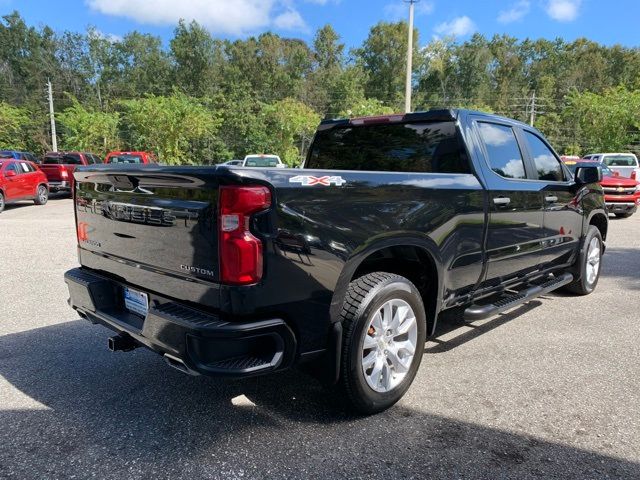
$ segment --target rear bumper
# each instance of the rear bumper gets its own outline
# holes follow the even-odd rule
[[[144,318],[125,309],[123,295],[125,284],[98,274],[86,268],[75,268],[64,273],[70,294],[69,303],[80,315],[94,323],[99,323],[117,332],[129,335],[136,343],[163,355],[168,364],[187,373],[214,376],[241,377],[257,375],[287,368],[292,364],[296,350],[296,340],[292,331],[282,319],[269,319],[245,322],[231,322],[164,297],[149,292],[149,310]]]
[[[66,181],[57,181],[51,182],[52,181],[48,182],[49,186],[49,190],[52,192],[65,191],[71,191],[71,186],[70,182]]]

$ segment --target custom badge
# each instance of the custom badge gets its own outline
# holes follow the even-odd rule
[[[334,185],[339,187],[347,183],[341,176],[325,176],[319,177],[303,175],[299,175],[289,179],[289,183],[298,183],[304,186],[316,186],[314,185],[329,186]]]

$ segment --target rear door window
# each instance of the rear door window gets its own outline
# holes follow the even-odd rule
[[[405,123],[340,127],[317,132],[307,163],[305,168],[371,171],[445,173],[470,173],[470,168],[466,153],[459,138],[454,122]]]
[[[531,132],[525,130],[524,135],[530,150],[531,156],[533,159],[538,179],[550,181],[565,181],[562,167],[560,162],[546,144],[536,135]]]
[[[523,158],[513,129],[509,126],[485,122],[479,122],[478,124],[480,135],[487,151],[489,165],[493,171],[504,178],[515,179],[526,179],[525,168]]]

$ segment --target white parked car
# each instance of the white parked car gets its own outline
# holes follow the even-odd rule
[[[255,154],[245,156],[242,166],[245,167],[250,167],[285,168],[285,164],[281,161],[280,157],[276,155]]]
[[[598,154],[591,154],[584,157],[584,159],[597,162],[602,162],[614,172],[616,172],[621,176],[640,180],[640,165],[636,156],[631,153],[600,153]]]

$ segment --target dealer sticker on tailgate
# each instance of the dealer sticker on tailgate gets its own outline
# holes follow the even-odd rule
[[[124,287],[124,296],[125,306],[128,310],[141,316],[146,317],[148,310],[148,294],[126,287]]]

